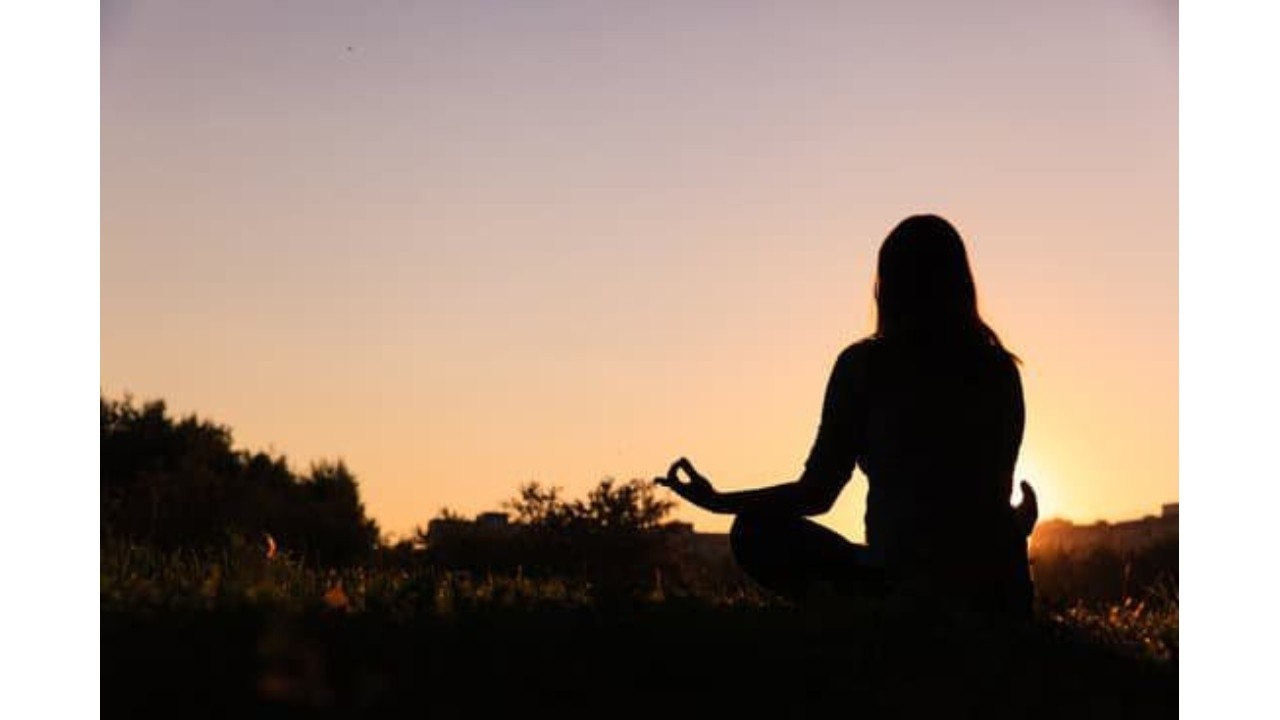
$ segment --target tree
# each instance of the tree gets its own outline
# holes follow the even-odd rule
[[[558,487],[546,487],[534,482],[521,486],[518,496],[505,504],[525,532],[519,546],[520,565],[529,572],[580,577],[593,583],[598,594],[632,596],[653,585],[654,570],[669,560],[665,534],[659,531],[664,520],[674,507],[673,501],[658,498],[652,483],[640,479],[621,483],[607,477],[588,493],[585,499],[566,500]]]
[[[309,556],[345,562],[356,561],[367,557],[377,547],[379,536],[378,525],[366,516],[365,509],[359,498],[357,482],[354,476],[342,461],[333,462],[323,461],[313,464],[308,475],[300,480],[297,486],[303,500],[298,506],[305,509],[303,527],[299,528],[298,546]]]
[[[536,482],[531,482],[519,487],[518,496],[504,503],[505,507],[514,513],[516,522],[535,528],[550,530],[560,530],[568,528],[574,520],[574,506],[563,500],[560,494],[561,489],[557,487],[544,487]]]
[[[585,506],[579,505],[578,512],[588,525],[602,531],[644,532],[656,529],[674,508],[676,503],[668,499],[659,499],[655,493],[655,488],[652,482],[634,479],[626,483],[618,484],[612,478],[607,478],[589,492]]]
[[[620,484],[614,478],[606,478],[588,493],[586,500],[565,501],[561,496],[559,487],[545,488],[535,481],[520,487],[518,496],[504,504],[516,515],[516,521],[541,530],[569,531],[593,533],[636,533],[656,529],[676,505],[673,501],[657,498],[653,483],[636,479]]]
[[[257,538],[268,532],[284,550],[323,564],[349,563],[366,558],[377,543],[377,527],[360,503],[356,478],[341,461],[316,463],[307,476],[297,477],[289,468],[285,458],[233,449],[230,428],[192,415],[177,421],[169,417],[164,401],[156,400],[137,406],[127,394],[122,401],[100,398],[101,531],[105,537],[166,547],[206,548],[223,544],[232,536]]]

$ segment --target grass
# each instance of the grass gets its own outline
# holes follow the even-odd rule
[[[191,717],[298,713],[345,715],[442,711],[490,714],[533,711],[593,717],[702,713],[801,716],[835,714],[869,717],[1174,717],[1177,712],[1177,595],[1103,605],[1074,603],[1045,608],[1029,628],[951,613],[923,614],[872,604],[800,611],[736,582],[694,592],[654,585],[630,596],[605,595],[586,581],[509,575],[476,575],[427,567],[316,569],[281,556],[268,560],[251,547],[231,548],[217,555],[104,546],[101,568],[103,708],[138,714]]]

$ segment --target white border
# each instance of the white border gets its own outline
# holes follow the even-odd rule
[[[5,389],[0,421],[0,445],[4,451],[5,518],[0,524],[0,568],[5,578],[0,597],[4,690],[0,695],[0,715],[7,717],[89,717],[98,713],[100,617],[98,599],[98,428],[95,392],[99,381],[99,5],[84,3],[21,2],[2,5],[0,26],[7,30],[0,52],[0,86],[4,109],[0,117],[0,319],[4,339],[0,367]]]
[[[1181,7],[1180,32],[1180,448],[1182,563],[1181,598],[1187,620],[1181,632],[1181,709],[1185,717],[1246,718],[1277,717],[1277,690],[1274,680],[1278,594],[1276,563],[1279,471],[1276,409],[1280,358],[1275,341],[1280,295],[1279,233],[1274,215],[1280,202],[1280,184],[1273,175],[1280,158],[1276,37],[1280,16],[1274,3],[1198,1]]]
[[[1271,174],[1280,165],[1276,35],[1280,20],[1275,4],[1201,1],[1183,4],[1180,25],[1180,463],[1183,533],[1183,592],[1188,620],[1183,631],[1181,700],[1185,717],[1275,717],[1277,691],[1271,677],[1277,644],[1276,503],[1277,389],[1276,310],[1280,308],[1277,222],[1271,216],[1280,200],[1280,184]],[[93,415],[99,344],[99,6],[76,4],[74,13],[58,3],[6,3],[0,25],[8,28],[0,68],[6,111],[0,115],[0,233],[5,254],[0,266],[4,347],[0,360],[6,390],[0,432],[6,454],[7,508],[0,553],[7,581],[1,594],[6,675],[5,716],[24,717],[37,707],[45,714],[84,717],[99,688],[99,619],[96,599],[98,442]]]

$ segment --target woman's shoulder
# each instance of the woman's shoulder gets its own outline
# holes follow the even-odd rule
[[[869,366],[873,364],[875,358],[881,351],[882,341],[874,336],[868,336],[852,343],[844,348],[837,357],[835,364],[835,372],[847,375],[863,375]]]
[[[845,347],[839,354],[837,360],[838,364],[844,363],[865,361],[875,354],[882,343],[880,339],[873,335],[858,340]]]
[[[979,367],[1002,374],[1018,376],[1017,359],[1002,347],[982,342],[968,342],[937,345],[925,345],[871,335],[851,343],[840,352],[836,362],[836,370],[866,372],[867,368],[882,366],[891,367],[904,364],[915,366],[923,356],[946,363]]]

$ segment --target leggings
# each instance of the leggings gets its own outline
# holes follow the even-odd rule
[[[765,589],[799,604],[833,592],[841,596],[880,599],[892,598],[942,601],[945,605],[1024,616],[1031,611],[1031,587],[1024,546],[1021,563],[1016,552],[1009,561],[980,568],[940,568],[934,571],[905,572],[880,563],[867,546],[851,542],[837,533],[803,517],[743,514],[736,517],[730,533],[731,548],[737,565]]]

